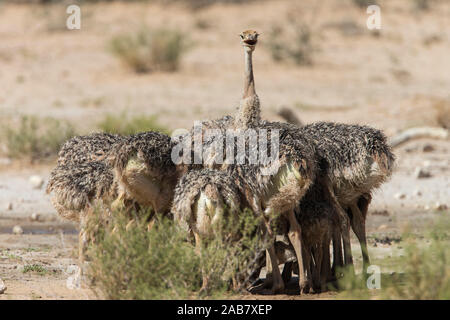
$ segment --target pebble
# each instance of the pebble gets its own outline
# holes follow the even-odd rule
[[[23,234],[23,230],[21,226],[17,225],[15,226],[14,226],[12,231],[13,233],[14,234],[19,235]]]
[[[7,288],[4,283],[2,279],[0,279],[0,294],[3,294],[6,290]]]
[[[425,144],[422,149],[423,152],[431,152],[435,150],[434,146],[430,144]]]
[[[431,177],[431,176],[430,172],[425,170],[420,167],[418,167],[415,169],[414,176],[418,179],[427,178]]]
[[[421,195],[422,197],[422,192],[418,189],[417,188],[414,192],[414,196],[420,197]]]
[[[402,193],[397,193],[393,196],[397,199],[404,199],[406,198],[406,194]]]
[[[31,220],[34,221],[38,221],[40,217],[41,216],[37,213],[33,213],[32,215],[31,213]]]
[[[431,166],[431,161],[430,160],[426,160],[423,162],[423,166],[428,168],[429,167]]]
[[[11,211],[13,208],[13,204],[10,202],[8,202],[5,207],[5,208],[7,211]]]
[[[34,190],[35,189],[41,189],[44,183],[44,181],[40,176],[34,175],[29,178],[30,185],[31,184]]]

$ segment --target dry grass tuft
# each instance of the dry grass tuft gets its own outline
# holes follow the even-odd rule
[[[109,133],[117,134],[128,135],[149,131],[156,131],[168,134],[168,129],[158,123],[156,116],[151,116],[141,115],[130,117],[124,111],[120,114],[107,114],[104,118],[98,125],[99,129],[104,132]]]
[[[72,125],[67,122],[48,117],[46,118],[39,118],[35,116],[22,116],[18,125],[4,125],[1,136],[6,148],[7,155],[12,158],[21,159],[25,158],[31,160],[32,162],[56,156],[62,145],[69,139],[76,135],[76,132]]]
[[[109,48],[113,54],[117,56],[123,63],[138,73],[145,73],[153,71],[163,71],[172,72],[178,70],[181,58],[187,48],[187,42],[184,34],[176,30],[162,29],[154,30],[142,29],[134,33],[125,34],[116,36],[111,39],[109,44]]]

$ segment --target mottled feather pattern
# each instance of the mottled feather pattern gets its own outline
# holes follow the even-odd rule
[[[124,142],[125,138],[119,135],[104,133],[95,133],[84,136],[78,136],[71,139],[66,142],[61,149],[58,155],[57,166],[52,170],[49,181],[47,185],[47,193],[53,193],[51,200],[60,215],[72,220],[78,220],[81,212],[85,211],[93,201],[95,199],[102,199],[109,196],[111,201],[115,198],[117,191],[117,185],[114,180],[112,168],[108,163],[107,158],[114,146]]]
[[[223,203],[229,208],[237,210],[241,209],[242,201],[242,195],[236,186],[236,176],[227,172],[209,169],[203,169],[199,170],[192,170],[181,177],[175,189],[174,202],[172,208],[172,212],[176,221],[184,228],[188,230],[193,230],[197,232],[196,225],[199,223],[197,214],[200,214],[192,209],[201,192],[206,193],[207,187],[212,187],[218,191],[218,194],[208,194],[210,200],[216,203]]]
[[[367,126],[343,124],[328,122],[318,122],[302,127],[302,129],[309,138],[315,142],[318,155],[325,161],[328,167],[327,172],[338,194],[364,193],[369,193],[383,182],[391,175],[395,158],[384,134],[379,130]],[[379,168],[379,172],[372,172],[372,166],[375,162]]]
[[[116,146],[111,153],[109,160],[112,165],[120,172],[124,170],[128,163],[131,157],[136,156],[142,160],[147,165],[150,170],[162,172],[173,171],[175,170],[175,166],[171,159],[171,152],[173,145],[170,137],[162,133],[150,131],[148,132],[144,132],[129,136],[122,144]]]
[[[95,161],[84,163],[80,163],[76,165],[58,165],[51,173],[50,179],[47,188],[47,192],[53,192],[52,201],[60,215],[77,221],[79,218],[75,212],[79,215],[81,211],[85,211],[92,204],[94,199],[114,199],[117,194],[117,190],[111,169],[103,162]]]
[[[58,159],[57,161],[58,165],[71,164],[86,163],[90,161],[97,161],[105,159],[114,146],[125,141],[125,137],[120,135],[105,133],[96,133],[84,136],[76,136],[66,142],[62,147],[58,154]]]

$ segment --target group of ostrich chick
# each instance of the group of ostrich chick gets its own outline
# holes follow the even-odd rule
[[[229,130],[241,132],[264,129],[268,134],[275,130],[278,134],[278,169],[271,174],[263,174],[266,164],[249,161],[250,155],[248,150],[236,155],[244,159],[241,163],[230,163],[176,164],[172,159],[173,148],[180,141],[158,132],[144,132],[128,136],[100,133],[76,137],[66,142],[60,151],[57,165],[52,172],[47,189],[52,195],[52,202],[60,216],[80,222],[79,258],[82,264],[85,249],[89,238],[86,233],[86,221],[99,203],[108,210],[130,207],[151,208],[154,212],[169,216],[192,235],[198,248],[216,234],[214,225],[226,215],[238,215],[249,214],[247,208],[261,221],[261,236],[271,239],[265,248],[267,275],[264,280],[254,281],[260,276],[258,268],[249,291],[256,293],[262,292],[279,293],[283,292],[294,271],[298,274],[300,293],[325,291],[328,282],[336,279],[339,267],[353,267],[350,237],[350,228],[356,235],[361,247],[364,271],[370,263],[366,241],[365,222],[372,192],[391,176],[395,158],[382,131],[367,126],[320,122],[302,126],[286,123],[262,120],[260,114],[260,101],[255,90],[252,56],[258,41],[258,32],[249,29],[239,35],[245,57],[245,76],[244,93],[235,115],[201,122],[201,130],[192,129],[186,134],[200,139],[203,149],[210,150],[214,144],[206,136],[206,130],[214,130],[226,137]],[[276,240],[281,237],[289,244],[281,247]],[[208,287],[208,277],[203,276],[203,288]],[[283,261],[288,251],[294,259]],[[274,228],[274,223],[285,227]],[[285,264],[281,274],[279,266]],[[246,136],[245,146],[250,144]]]

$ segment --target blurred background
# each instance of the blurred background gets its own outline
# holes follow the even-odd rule
[[[101,1],[0,0],[0,219],[0,247],[16,250],[14,255],[33,263],[65,266],[73,261],[70,253],[76,245],[76,232],[73,224],[59,220],[43,189],[61,144],[74,135],[100,131],[128,134],[148,130],[158,130],[168,133],[177,128],[190,128],[195,120],[218,118],[235,111],[242,93],[244,60],[238,34],[244,30],[253,28],[261,34],[254,56],[256,89],[261,100],[263,119],[282,120],[278,113],[283,108],[288,108],[304,123],[322,120],[371,125],[382,130],[391,137],[409,128],[426,126],[450,128],[450,1],[446,0],[182,0]],[[404,225],[421,226],[425,220],[432,220],[448,211],[450,195],[450,145],[448,141],[420,139],[394,149],[398,159],[394,176],[374,196],[368,219],[369,241],[375,261],[378,253],[392,256],[391,245],[397,243]],[[53,273],[44,291],[37,283],[34,290],[42,297],[71,298],[73,294],[64,289],[64,277]],[[81,30],[68,30],[66,9],[72,3],[81,7]],[[369,15],[366,10],[372,3],[381,7],[381,30],[369,30],[366,25]],[[3,252],[0,256],[0,276],[6,276],[17,261]],[[24,286],[18,281],[12,286],[15,297],[29,298],[31,282]],[[19,240],[12,235],[13,226],[21,226],[23,236]],[[58,232],[71,234],[63,243]],[[39,253],[27,251],[31,246]]]
[[[265,118],[275,118],[280,107],[289,107],[305,122],[329,120],[370,124],[385,130],[388,135],[408,127],[420,125],[437,125],[440,120],[437,116],[448,106],[450,99],[450,38],[450,2],[445,0],[345,0],[305,1],[294,0],[260,1],[216,0],[100,1],[1,0],[0,11],[0,112],[2,122],[17,121],[23,115],[53,118],[70,122],[78,132],[97,130],[107,114],[152,117],[153,123],[169,130],[190,127],[194,119],[216,118],[234,112],[241,94],[243,78],[243,54],[238,35],[243,30],[252,28],[261,33],[260,42],[254,56],[256,82]],[[382,30],[368,30],[366,7],[376,2],[381,8]],[[81,30],[67,30],[68,4],[78,4],[81,9]]]

